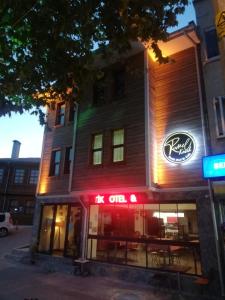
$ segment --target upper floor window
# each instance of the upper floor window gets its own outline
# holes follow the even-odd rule
[[[72,147],[67,147],[66,150],[65,155],[64,170],[64,174],[69,174],[70,172],[72,157]]]
[[[124,97],[125,93],[125,68],[121,68],[121,69],[114,71],[113,75],[114,85],[114,97],[117,98]]]
[[[74,121],[75,111],[75,106],[74,102],[71,102],[69,106],[69,122],[73,122]]]
[[[217,33],[215,28],[211,28],[207,30],[206,29],[205,34],[206,52],[208,60],[209,59],[215,57],[219,55],[219,50],[217,37]]]
[[[3,183],[4,175],[4,170],[2,167],[0,170],[0,183]]]
[[[33,214],[34,212],[34,208],[35,204],[34,201],[30,200],[28,201],[26,201],[26,206],[25,210],[26,214]]]
[[[99,79],[94,83],[93,88],[93,105],[98,106],[103,105],[105,102],[105,80],[104,76],[100,79]]]
[[[216,127],[217,137],[225,137],[225,95],[224,97],[220,96],[221,97],[215,97],[213,101],[214,101],[214,110],[216,123]]]
[[[15,169],[14,182],[14,183],[19,184],[23,183],[24,182],[25,170],[23,169]]]
[[[118,129],[113,131],[112,146],[112,157],[114,163],[124,161],[124,129]]]
[[[94,136],[93,134],[92,149],[92,164],[95,165],[100,165],[102,164],[103,148],[103,134],[95,134]]]
[[[34,169],[30,171],[29,184],[37,184],[39,171],[36,169]]]
[[[64,125],[65,121],[65,104],[63,101],[61,104],[60,102],[57,106],[56,115],[56,120],[55,124],[58,125]]]
[[[61,152],[60,150],[56,150],[52,152],[50,168],[50,174],[48,175],[53,176],[58,176],[60,173],[60,166],[61,156]]]

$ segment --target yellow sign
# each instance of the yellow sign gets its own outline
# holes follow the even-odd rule
[[[219,38],[225,37],[225,11],[223,11],[219,13],[216,16],[216,26],[217,34]]]

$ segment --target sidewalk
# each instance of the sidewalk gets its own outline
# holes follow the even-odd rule
[[[40,267],[9,262],[3,259],[0,259],[0,299],[3,300],[72,300],[177,300],[200,300],[199,296],[196,298],[189,296],[180,295],[167,291],[161,291],[154,289],[148,285],[136,284],[105,277],[97,277],[93,276],[85,277],[76,276],[68,274],[55,272],[56,273],[49,273],[40,268]]]

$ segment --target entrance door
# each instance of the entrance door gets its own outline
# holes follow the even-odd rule
[[[81,206],[77,205],[69,205],[60,204],[56,205],[47,205],[43,206],[42,213],[42,218],[40,231],[39,244],[39,251],[54,255],[75,257],[76,258],[80,256],[81,246],[82,217],[82,210]]]
[[[69,211],[68,220],[67,231],[67,235],[65,253],[66,256],[72,256],[72,257],[76,258],[80,257],[81,247],[81,241],[82,221],[82,208],[79,206],[71,206]]]
[[[42,218],[41,222],[40,233],[38,249],[41,252],[50,253],[51,251],[51,243],[52,231],[54,222],[55,212],[55,206],[53,205],[45,205],[42,209]]]
[[[64,249],[66,234],[67,215],[68,209],[68,205],[57,205],[57,209],[56,210],[54,231],[52,243],[52,254],[54,255],[58,255],[62,256],[64,253]]]

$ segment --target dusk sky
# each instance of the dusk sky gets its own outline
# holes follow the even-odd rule
[[[20,157],[40,157],[41,153],[43,134],[44,127],[39,125],[38,117],[34,116],[30,116],[28,113],[21,115],[17,114],[13,114],[11,118],[9,117],[0,117],[0,158],[9,157],[11,156],[12,144],[12,140],[17,140],[21,142]],[[195,21],[195,15],[194,10],[191,4],[186,10],[185,14],[179,18],[179,28],[187,25],[191,21]],[[173,31],[178,29],[177,27]]]

